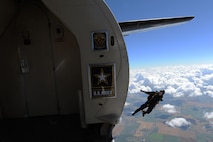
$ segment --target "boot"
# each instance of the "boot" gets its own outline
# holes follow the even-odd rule
[[[143,112],[143,117],[144,117],[146,112],[145,111],[141,111]]]

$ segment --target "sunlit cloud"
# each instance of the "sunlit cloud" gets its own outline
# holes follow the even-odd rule
[[[129,106],[130,104],[131,103],[125,102],[125,106]]]
[[[178,66],[166,67],[154,68],[144,69],[134,70],[130,70],[130,74],[129,93],[139,93],[141,89],[147,91],[154,91],[163,89],[166,91],[166,95],[170,95],[174,97],[186,97],[184,96],[192,97],[206,95],[213,97],[213,65],[209,64],[211,65],[204,65],[182,66]]]
[[[162,106],[162,110],[166,111],[164,112],[173,113],[177,113],[177,110],[175,106],[170,104],[166,104]]]
[[[204,117],[204,118],[208,119],[212,119],[213,117],[213,112],[205,112]]]
[[[165,124],[169,125],[169,126],[174,128],[179,127],[187,126],[191,125],[191,122],[188,121],[184,118],[175,118],[169,121],[166,121]]]

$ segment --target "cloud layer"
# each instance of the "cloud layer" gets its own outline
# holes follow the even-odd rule
[[[129,93],[138,93],[142,89],[146,91],[158,90],[163,89],[167,92],[165,93],[168,94],[174,97],[195,96],[207,95],[213,97],[213,65],[195,65],[191,66],[176,66],[170,67],[152,68],[148,69],[132,70],[130,72],[130,76]]]

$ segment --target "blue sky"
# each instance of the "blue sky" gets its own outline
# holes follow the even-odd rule
[[[109,6],[118,22],[123,21],[139,19],[145,19],[165,17],[188,16],[196,16],[193,20],[187,23],[181,25],[149,31],[134,34],[124,37],[127,47],[130,65],[130,68],[144,68],[156,66],[160,66],[200,64],[204,64],[213,63],[213,7],[213,0],[207,0],[203,1],[199,0],[177,0],[179,1],[166,0],[105,0],[108,5]]]

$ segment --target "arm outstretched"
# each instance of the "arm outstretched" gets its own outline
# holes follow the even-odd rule
[[[157,92],[151,91],[153,92],[149,92],[141,90],[140,91],[145,93],[149,95],[153,95]]]

